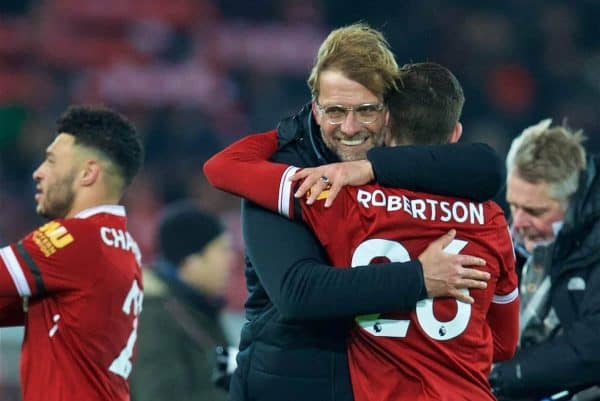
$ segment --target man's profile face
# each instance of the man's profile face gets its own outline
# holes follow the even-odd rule
[[[549,186],[547,182],[531,183],[526,181],[519,177],[517,173],[513,171],[508,177],[506,198],[511,210],[512,218],[512,228],[516,231],[523,241],[525,247],[528,251],[532,251],[535,246],[541,242],[552,240],[554,236],[552,224],[564,218],[564,210],[559,201],[549,196]]]
[[[327,147],[337,154],[341,161],[365,160],[367,151],[374,146],[379,146],[383,144],[384,136],[384,128],[387,123],[388,117],[387,108],[380,111],[375,121],[367,124],[360,122],[354,112],[348,112],[341,124],[331,124],[325,114],[319,110],[317,104],[313,103],[313,114],[320,127],[321,135]],[[365,87],[357,82],[347,78],[340,72],[333,70],[322,71],[319,80],[319,95],[317,102],[322,107],[337,105],[351,107],[367,104],[379,104],[383,101]]]
[[[65,218],[72,207],[75,196],[75,192],[74,183],[76,175],[74,145],[75,139],[72,135],[61,133],[55,139],[46,150],[46,157],[39,167],[33,173],[33,179],[37,182],[35,198],[37,206],[36,211],[39,215],[49,219]]]

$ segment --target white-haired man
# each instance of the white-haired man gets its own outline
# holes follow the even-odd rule
[[[560,394],[568,399],[580,390],[599,383],[600,351],[598,336],[600,328],[600,179],[597,172],[599,158],[587,155],[582,144],[584,137],[581,131],[575,132],[564,126],[551,126],[551,120],[544,120],[534,126],[530,127],[514,140],[507,158],[507,199],[512,215],[512,227],[517,250],[525,259],[521,274],[520,348],[513,360],[496,365],[490,379],[499,399],[538,400],[543,397]]]

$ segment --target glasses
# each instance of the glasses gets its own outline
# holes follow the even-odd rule
[[[342,124],[345,120],[348,112],[352,111],[359,122],[363,124],[370,124],[376,122],[381,112],[386,106],[382,103],[373,104],[367,103],[355,106],[333,105],[322,106],[317,103],[317,107],[320,113],[326,116],[328,124],[337,125]]]

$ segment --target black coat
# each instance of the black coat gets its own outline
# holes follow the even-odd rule
[[[129,380],[132,401],[152,401],[156,400],[191,401],[201,400],[222,401],[227,400],[227,393],[213,385],[212,377],[215,366],[215,346],[227,344],[225,335],[218,320],[218,311],[223,302],[206,297],[199,292],[165,275],[144,269],[144,295],[143,310],[138,325],[138,333],[135,363]]]
[[[346,355],[346,339],[353,316],[360,314],[411,309],[419,299],[426,297],[421,265],[418,261],[382,264],[376,269],[361,267],[350,269],[335,269],[330,267],[319,243],[306,227],[244,201],[242,208],[242,228],[247,251],[246,275],[249,297],[245,305],[248,321],[242,330],[238,367],[231,382],[230,400],[235,401],[306,401],[353,401]],[[491,198],[498,190],[503,176],[502,163],[489,146],[480,145],[455,145],[431,147],[409,146],[400,148],[372,149],[368,154],[378,182],[383,184],[482,200]],[[323,144],[308,105],[296,115],[281,122],[278,128],[279,149],[272,160],[302,167],[314,166],[338,160]],[[480,167],[472,172],[473,163],[479,163]]]
[[[578,190],[571,201],[565,215],[564,224],[555,241],[551,256],[548,261],[550,265],[551,285],[549,303],[554,309],[560,321],[560,328],[554,336],[538,344],[519,350],[514,358],[497,366],[502,378],[502,393],[516,399],[527,397],[534,400],[565,390],[574,391],[600,383],[600,177],[597,170],[599,158],[593,157],[588,159],[588,168],[581,176]]]

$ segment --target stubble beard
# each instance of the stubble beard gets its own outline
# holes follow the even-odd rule
[[[364,150],[358,151],[353,151],[349,149],[345,151],[340,148],[339,142],[336,138],[344,134],[337,135],[339,128],[330,135],[327,135],[322,128],[320,129],[322,138],[326,146],[337,155],[341,162],[364,160],[367,158],[367,152],[372,148],[378,146],[382,146],[384,142],[384,127],[381,127],[378,132],[368,130],[364,130],[368,133],[369,137],[370,146]],[[355,135],[362,135],[359,133]]]
[[[537,246],[554,240],[554,235],[550,233],[542,233],[536,230],[527,228],[516,231],[530,252]]]
[[[51,220],[65,217],[71,209],[74,201],[75,195],[72,186],[74,179],[74,174],[71,174],[46,189],[43,204],[38,204],[36,210],[37,214],[46,219]]]

